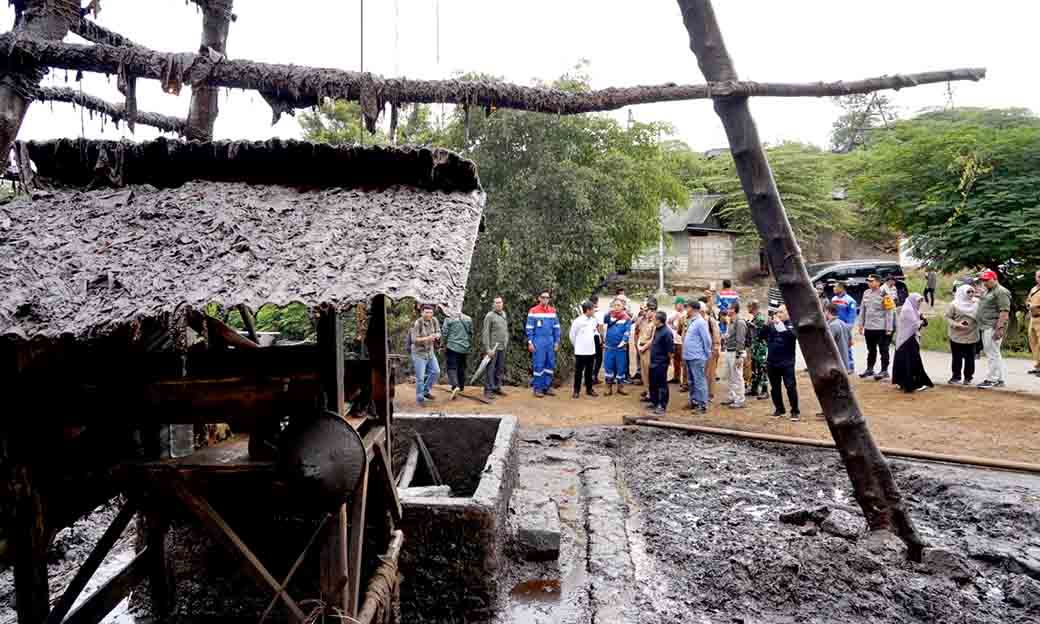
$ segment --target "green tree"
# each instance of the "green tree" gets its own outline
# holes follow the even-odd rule
[[[361,118],[361,108],[357,102],[327,99],[315,110],[300,113],[299,118],[304,138],[309,141],[329,143],[334,145],[362,143],[373,145],[387,145],[391,143],[388,115],[384,115],[374,134],[365,131]],[[444,144],[445,138],[440,130],[436,127],[430,107],[426,105],[409,105],[400,107],[397,131],[397,144],[423,145]]]
[[[825,231],[848,231],[856,224],[855,214],[847,202],[834,200],[831,195],[838,181],[838,163],[842,156],[822,151],[815,147],[798,143],[784,143],[767,149],[768,156],[787,214],[798,240],[805,241],[812,240]],[[704,175],[700,182],[709,192],[722,194],[726,197],[716,213],[728,228],[742,233],[737,244],[744,249],[759,247],[760,240],[744,193],[736,173],[733,157],[725,156],[706,161]]]
[[[1036,266],[1040,266],[1040,234],[1035,225],[1040,222],[1040,118],[1025,110],[958,109],[932,112],[893,125],[862,156],[851,193],[887,223],[909,236],[914,255],[945,272],[986,267],[996,270],[1013,290],[1026,287]]]
[[[843,112],[832,125],[831,147],[834,152],[847,153],[867,144],[877,128],[888,125],[897,118],[890,97],[879,93],[870,94],[854,94],[832,98],[835,103]]]

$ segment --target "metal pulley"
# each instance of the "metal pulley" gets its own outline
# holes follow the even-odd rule
[[[313,418],[297,419],[286,428],[281,437],[278,463],[280,472],[294,493],[306,506],[325,511],[332,510],[344,503],[357,488],[366,468],[367,456],[362,439],[355,429],[335,412],[321,411]]]

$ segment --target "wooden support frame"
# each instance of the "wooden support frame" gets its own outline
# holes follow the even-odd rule
[[[47,624],[59,624],[63,621],[82,591],[130,522],[138,509],[134,499],[130,499],[124,505],[99,540],[85,562],[81,566],[72,580],[49,614],[47,620]]]
[[[95,624],[99,622],[114,609],[147,574],[147,563],[152,553],[148,547],[137,554],[132,561],[96,591],[63,620],[63,624]]]
[[[390,375],[387,321],[387,297],[380,295],[372,299],[368,316],[368,330],[366,334],[366,342],[371,369],[371,397],[380,420],[385,429],[385,450],[388,456],[392,457],[392,411]]]
[[[202,528],[218,543],[225,547],[228,552],[240,558],[244,572],[255,580],[260,587],[274,591],[288,609],[291,618],[296,622],[305,622],[306,615],[249,548],[207,501],[191,492],[183,478],[173,469],[160,477],[159,485],[170,491],[189,513],[199,521]]]

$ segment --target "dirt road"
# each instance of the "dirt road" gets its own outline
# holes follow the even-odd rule
[[[854,385],[874,436],[880,445],[939,452],[1035,462],[1040,455],[1040,398],[1008,392],[992,393],[974,389],[945,386],[907,396],[890,384],[855,380]],[[437,399],[425,410],[450,413],[508,413],[517,416],[524,427],[572,427],[596,425],[620,425],[624,416],[644,414],[637,394],[643,387],[628,386],[629,396],[570,398],[570,387],[557,390],[557,396],[536,399],[527,388],[506,388],[507,397],[497,399],[489,406],[463,397],[450,402],[447,387],[437,386],[434,392]],[[711,426],[824,439],[831,439],[823,419],[813,416],[820,410],[806,372],[799,372],[798,378],[803,420],[798,423],[770,418],[773,409],[771,401],[749,400],[747,409],[733,410],[714,405],[706,415],[694,416],[684,408],[687,402],[675,385],[670,386],[672,398],[666,419]],[[396,394],[400,411],[415,411],[413,385],[399,385]],[[481,388],[469,388],[466,394],[479,395]],[[600,384],[596,390],[602,394],[606,388]]]

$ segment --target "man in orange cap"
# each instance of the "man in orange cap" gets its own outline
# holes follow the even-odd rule
[[[998,274],[992,270],[985,270],[978,276],[986,290],[978,306],[977,319],[982,335],[983,351],[988,361],[988,372],[984,381],[978,384],[978,388],[999,388],[1006,385],[1007,367],[1001,355],[1001,345],[1006,333],[1011,305],[1011,296],[1009,291],[998,283]]]

